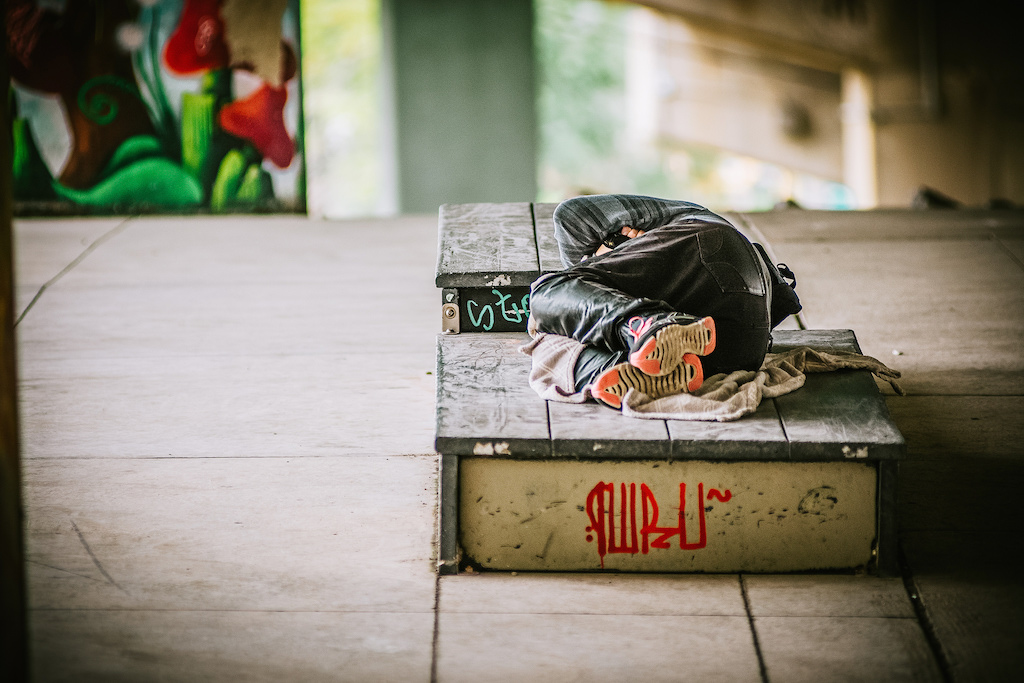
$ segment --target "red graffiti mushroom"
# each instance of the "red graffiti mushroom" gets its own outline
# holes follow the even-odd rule
[[[285,127],[283,113],[287,97],[287,92],[285,86],[273,87],[264,82],[261,87],[245,98],[228,103],[220,110],[219,121],[223,130],[237,137],[250,141],[265,159],[269,160],[280,168],[286,168],[294,158],[295,146]]]
[[[228,45],[224,37],[224,23],[220,13],[221,0],[187,0],[178,25],[166,44],[164,52],[164,60],[168,68],[173,72],[180,75],[189,75],[226,67],[230,60]]]

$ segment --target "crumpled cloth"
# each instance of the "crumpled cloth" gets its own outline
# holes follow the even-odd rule
[[[763,398],[774,398],[795,391],[804,385],[807,373],[827,372],[841,370],[868,370],[876,377],[889,383],[898,395],[905,393],[896,381],[901,375],[875,358],[847,351],[827,351],[806,347],[800,347],[781,353],[768,354],[759,370],[716,374],[705,379],[700,389],[692,393],[682,393],[654,399],[631,388],[624,398],[622,413],[633,418],[703,421],[733,421],[756,411]],[[589,399],[586,392],[574,392],[572,372],[582,346],[576,340],[540,332],[532,341],[519,349],[532,357],[532,363],[529,384],[544,399],[573,403],[582,403]]]

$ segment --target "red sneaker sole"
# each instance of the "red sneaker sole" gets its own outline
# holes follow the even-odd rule
[[[611,387],[619,384],[620,378],[617,369],[603,374],[591,388],[591,394],[598,401],[617,409],[621,409],[622,401],[622,397],[607,390]]]

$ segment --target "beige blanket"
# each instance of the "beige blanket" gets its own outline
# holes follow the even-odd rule
[[[655,399],[634,390],[627,392],[622,409],[623,414],[636,418],[708,421],[732,421],[755,411],[763,398],[772,398],[784,395],[802,387],[808,373],[842,370],[868,370],[877,377],[889,383],[898,394],[903,395],[903,390],[896,381],[901,375],[874,358],[844,351],[828,352],[807,347],[800,347],[783,353],[768,354],[759,371],[740,371],[707,377],[699,390],[691,394],[682,393]],[[572,391],[572,371],[581,346],[572,339],[541,333],[519,350],[533,357],[529,383],[542,398],[556,401],[579,403],[588,399],[584,393]]]

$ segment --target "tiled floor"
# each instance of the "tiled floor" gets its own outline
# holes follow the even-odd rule
[[[357,222],[316,222],[296,217],[19,220],[16,226],[19,313],[44,289],[19,325],[24,490],[27,512],[32,664],[37,681],[510,681],[998,680],[1024,669],[1024,592],[1010,548],[1021,544],[1022,515],[1014,501],[1024,478],[1024,240],[891,227],[859,237],[812,228],[765,230],[778,255],[797,271],[810,326],[855,328],[866,351],[904,371],[909,397],[889,399],[890,410],[908,440],[908,458],[901,472],[901,514],[906,580],[847,575],[707,576],[485,574],[436,578],[434,552],[437,459],[432,450],[434,342],[440,313],[433,277],[437,233],[433,216]]]

